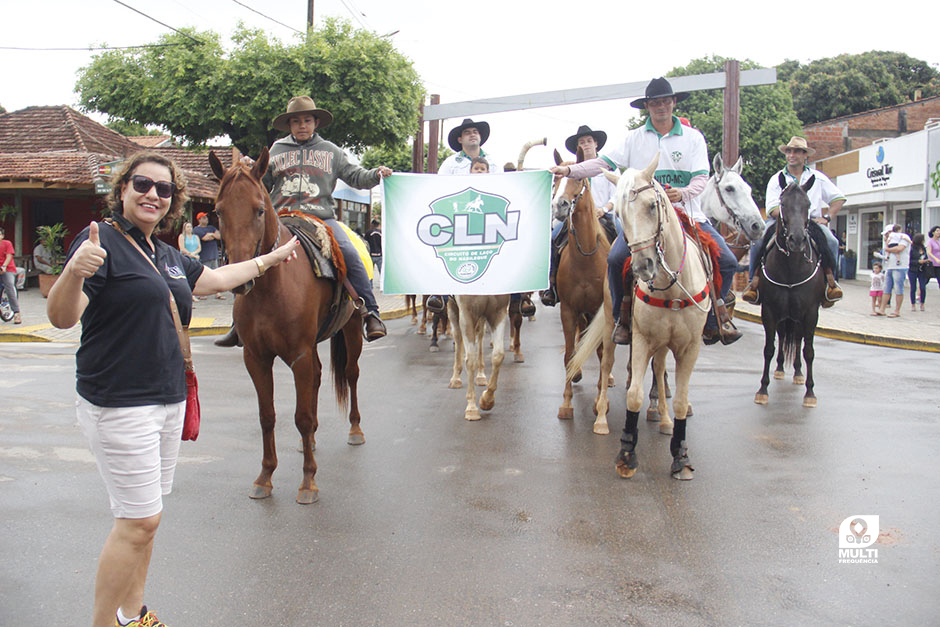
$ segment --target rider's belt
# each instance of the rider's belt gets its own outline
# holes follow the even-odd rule
[[[664,299],[656,298],[643,291],[639,283],[636,286],[635,293],[637,297],[647,304],[653,306],[677,311],[703,301],[709,296],[709,287],[707,283],[702,291],[695,295],[693,299],[684,298],[682,299]]]

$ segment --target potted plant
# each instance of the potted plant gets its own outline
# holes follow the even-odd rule
[[[39,273],[39,288],[43,297],[47,297],[50,289],[63,269],[63,260],[64,256],[63,243],[65,237],[69,232],[62,222],[54,224],[37,227],[36,232],[38,241],[48,253],[53,270]]]
[[[841,261],[840,273],[842,278],[848,280],[853,280],[856,278],[857,264],[857,254],[855,250],[847,248],[842,256]]]

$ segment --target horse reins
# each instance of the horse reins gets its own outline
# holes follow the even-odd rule
[[[761,262],[761,271],[764,277],[772,284],[789,289],[795,287],[802,285],[810,281],[819,271],[822,258],[818,255],[813,272],[808,277],[801,281],[790,284],[783,283],[776,281],[769,276],[767,272],[766,263]],[[779,239],[781,233],[786,238],[788,233],[788,229],[781,210],[778,224],[773,241],[776,249],[789,258],[791,251],[785,246],[781,246]],[[804,233],[808,242],[812,242],[808,230],[809,229],[804,227]],[[803,257],[809,262],[813,262],[812,258],[804,253]],[[810,244],[810,251],[812,251],[812,245]]]
[[[582,180],[582,186],[580,191],[575,196],[572,202],[572,209],[569,210],[568,215],[568,229],[573,238],[577,248],[582,256],[592,256],[598,251],[600,242],[600,234],[596,234],[595,247],[591,252],[585,252],[582,248],[579,241],[572,217],[575,209],[577,205],[584,193],[587,186],[584,180]]]

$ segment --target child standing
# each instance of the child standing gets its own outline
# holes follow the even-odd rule
[[[884,290],[885,276],[882,272],[882,265],[876,261],[873,265],[873,272],[871,278],[870,292],[872,309],[871,316],[885,315],[878,310],[881,299]]]

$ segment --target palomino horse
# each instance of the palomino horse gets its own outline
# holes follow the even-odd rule
[[[459,389],[462,385],[461,377],[462,363],[466,359],[468,380],[465,419],[473,421],[481,419],[480,409],[489,410],[494,406],[499,373],[504,359],[504,337],[507,324],[510,294],[490,296],[480,295],[458,295],[448,299],[448,313],[451,321],[455,346],[453,373],[448,387],[452,389]],[[484,373],[483,352],[484,333],[486,325],[490,328],[492,343],[492,370],[488,381]],[[477,407],[475,385],[487,385]]]
[[[759,288],[761,296],[761,317],[765,333],[764,364],[760,388],[755,397],[755,403],[768,404],[769,367],[775,352],[775,335],[779,336],[778,358],[774,378],[782,379],[784,375],[783,361],[792,357],[794,366],[793,384],[806,384],[803,407],[817,407],[812,367],[814,356],[814,335],[818,320],[819,307],[825,297],[826,279],[821,269],[819,254],[812,248],[808,228],[808,217],[810,202],[806,192],[816,181],[813,176],[801,187],[795,182],[785,187],[780,197],[780,218],[777,222],[772,246],[765,254],[759,276]],[[800,360],[801,344],[806,365],[806,377],[802,376]]]
[[[611,299],[607,277],[607,260],[610,244],[597,218],[590,189],[590,180],[563,179],[559,175],[555,180],[553,211],[555,219],[568,221],[568,243],[561,253],[556,276],[556,287],[559,299],[561,320],[565,339],[564,363],[567,368],[575,351],[575,344],[579,335],[587,328],[593,318],[603,322],[603,334],[596,353],[601,364],[593,410],[596,416],[593,431],[597,434],[609,434],[607,415],[609,404],[607,390],[614,361],[614,345],[611,339],[614,324]],[[558,411],[558,419],[573,419],[572,380],[581,380],[579,371],[573,378],[566,378],[562,403]],[[561,165],[560,155],[555,151],[556,164]],[[578,161],[583,160],[579,148]]]
[[[654,354],[654,370],[659,391],[660,414],[665,415],[664,373],[667,349],[672,351],[676,364],[676,387],[673,402],[675,425],[670,444],[673,460],[670,473],[676,479],[692,479],[692,470],[685,441],[689,381],[701,346],[701,336],[708,310],[709,288],[703,258],[695,240],[684,232],[676,213],[659,183],[653,177],[660,158],[658,152],[644,171],[627,170],[619,179],[614,205],[623,224],[624,234],[631,248],[633,269],[641,285],[637,286],[632,325],[633,340],[631,355],[633,376],[627,394],[627,418],[615,467],[622,478],[632,477],[638,466],[636,451],[639,411],[643,402],[643,375]],[[570,377],[607,334],[596,318],[590,326],[568,368]]]
[[[303,478],[297,496],[297,503],[308,504],[318,500],[318,489],[314,479],[317,468],[313,453],[318,422],[317,412],[322,366],[317,353],[318,333],[329,316],[334,292],[334,281],[315,277],[302,249],[294,263],[278,265],[254,280],[253,286],[236,288],[240,295],[235,301],[233,315],[244,347],[243,359],[256,390],[263,443],[262,470],[252,487],[251,498],[269,497],[273,487],[271,477],[277,466],[275,439],[275,407],[273,393],[273,362],[277,356],[291,368],[296,391],[295,424],[301,435],[303,454]],[[291,237],[291,232],[279,220],[261,180],[269,161],[269,151],[265,147],[252,167],[236,163],[226,171],[213,152],[208,158],[213,171],[221,181],[216,202],[221,234],[231,263],[239,262],[270,250]],[[360,425],[357,389],[359,370],[358,362],[362,349],[361,316],[347,307],[341,307],[348,319],[339,331],[330,338],[334,390],[338,403],[349,406],[349,444],[361,444],[365,441]]]

